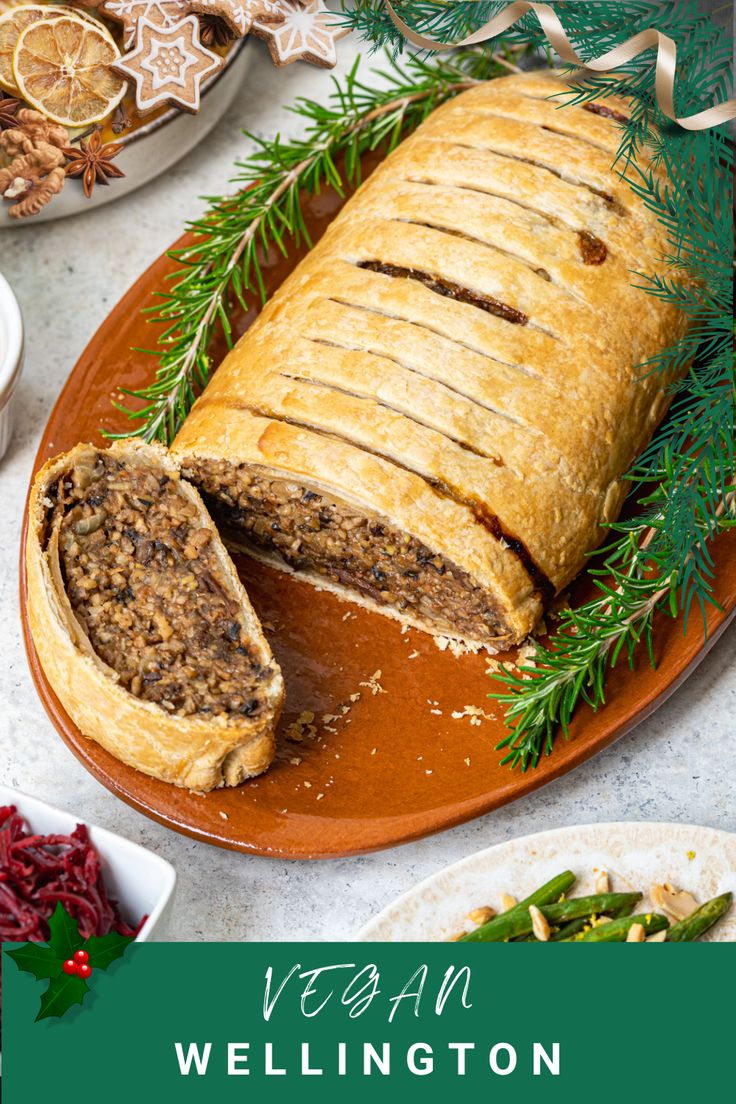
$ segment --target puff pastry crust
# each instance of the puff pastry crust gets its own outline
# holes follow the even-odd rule
[[[392,528],[436,554],[489,600],[490,613],[475,634],[479,642],[515,643],[532,630],[549,597],[569,584],[620,509],[626,489],[621,477],[648,440],[667,407],[666,381],[657,376],[637,380],[634,367],[680,337],[686,321],[678,311],[632,286],[632,271],[661,271],[665,233],[628,184],[610,169],[621,137],[613,113],[627,113],[626,103],[607,99],[599,110],[557,105],[547,98],[562,90],[558,76],[526,73],[481,84],[438,109],[372,173],[223,362],[184,425],[172,449],[188,475],[243,516],[248,511],[247,474],[283,480]],[[420,605],[384,600],[375,588],[308,561],[302,570],[314,582],[347,590],[378,608],[436,632],[449,630]],[[267,541],[254,541],[256,554],[274,554]],[[231,469],[231,494],[222,465]]]
[[[54,487],[92,447],[84,444],[46,463],[38,473],[31,488],[26,554],[28,619],[37,655],[55,694],[81,731],[122,761],[151,776],[197,791],[206,791],[222,785],[235,785],[269,767],[275,751],[274,733],[283,700],[283,680],[242,585],[197,491],[180,478],[177,466],[162,448],[135,441],[118,441],[106,453],[132,468],[139,466],[164,473],[194,510],[201,541],[203,530],[209,530],[208,550],[212,576],[227,598],[252,659],[265,673],[259,684],[259,708],[256,715],[167,712],[157,701],[141,699],[123,685],[119,673],[99,657],[69,599],[60,557],[58,525],[54,523]],[[195,638],[184,642],[189,649],[196,647]]]

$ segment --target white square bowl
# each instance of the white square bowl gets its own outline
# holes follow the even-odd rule
[[[102,828],[88,825],[91,840],[100,858],[103,878],[110,897],[118,902],[121,914],[127,922],[134,926],[146,914],[147,919],[137,937],[139,941],[154,941],[162,939],[171,909],[177,874],[170,863],[143,847]],[[70,834],[79,823],[86,823],[83,817],[78,817],[58,809],[42,801],[0,784],[0,806],[15,805],[33,833],[46,834]]]

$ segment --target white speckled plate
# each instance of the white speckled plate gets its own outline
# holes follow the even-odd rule
[[[728,891],[736,891],[736,835],[703,827],[645,822],[601,824],[555,829],[498,844],[449,866],[402,895],[361,929],[356,940],[366,942],[442,941],[472,926],[465,921],[469,910],[488,904],[500,909],[500,897],[505,891],[520,899],[557,874],[569,868],[579,877],[572,892],[576,896],[594,891],[596,872],[608,871],[612,891],[642,890],[648,907],[648,890],[654,882],[668,882],[691,893],[699,903]],[[736,905],[702,940],[736,943]]]

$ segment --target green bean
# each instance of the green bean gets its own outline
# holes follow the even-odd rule
[[[728,892],[705,903],[687,918],[675,924],[668,930],[667,942],[695,941],[719,920],[730,909],[733,899],[733,894]]]
[[[640,893],[609,893],[569,899],[550,904],[538,906],[550,925],[554,925],[589,916],[593,913],[598,915],[634,905],[642,898]],[[461,937],[459,941],[470,942],[497,942],[510,940],[517,936],[528,934],[532,931],[533,925],[526,900],[507,912],[490,920],[487,924]]]
[[[565,871],[541,886],[529,896],[498,915],[495,919],[502,917],[507,917],[512,913],[519,911],[526,911],[532,905],[540,906],[558,901],[574,884],[576,877],[571,871]],[[472,935],[477,934],[473,931]]]
[[[570,937],[583,930],[590,923],[591,916],[576,919],[569,922],[561,928],[555,933],[550,936],[550,941],[568,941]],[[627,916],[631,913],[636,902],[631,902],[611,912],[611,918],[616,919]]]
[[[564,941],[579,942],[626,941],[630,928],[635,924],[639,924],[644,928],[645,934],[649,935],[668,928],[669,924],[664,916],[654,913],[622,917],[600,925]]]
[[[569,870],[562,873],[543,885],[538,889],[511,909],[500,915],[508,915],[508,912],[519,910],[523,911],[534,905],[538,907],[558,902],[561,896],[567,893],[576,881],[576,876]]]

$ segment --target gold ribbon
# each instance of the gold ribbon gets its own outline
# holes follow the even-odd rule
[[[418,33],[405,23],[396,12],[390,0],[385,1],[393,22],[410,43],[422,49],[435,51],[477,44],[500,35],[531,11],[536,14],[541,26],[551,45],[564,61],[595,73],[607,72],[627,63],[649,48],[657,47],[655,89],[658,103],[664,114],[683,128],[692,131],[710,128],[736,118],[736,99],[731,99],[686,117],[677,117],[674,107],[674,86],[678,48],[673,40],[654,27],[644,30],[596,59],[585,61],[574,50],[556,13],[549,4],[515,0],[475,32],[458,42],[441,42]]]

